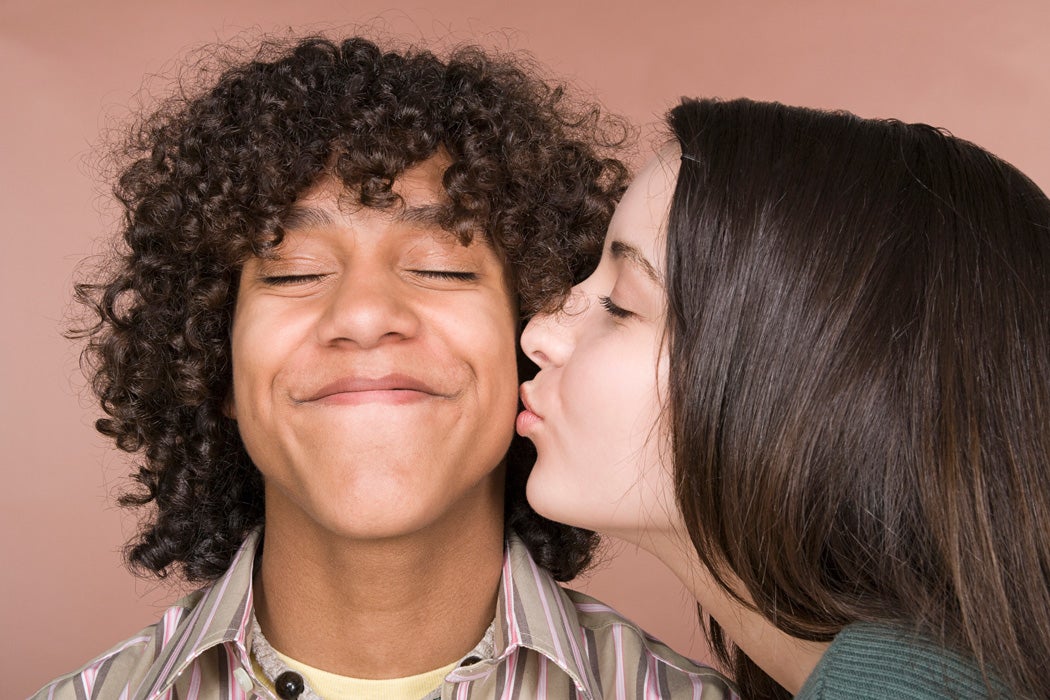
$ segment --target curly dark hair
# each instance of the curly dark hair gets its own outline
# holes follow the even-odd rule
[[[364,207],[387,208],[400,203],[391,186],[403,170],[444,150],[452,161],[442,179],[448,202],[443,223],[464,241],[481,234],[503,255],[516,288],[523,321],[534,312],[554,307],[571,284],[588,272],[599,254],[605,227],[627,179],[627,169],[611,155],[629,134],[624,122],[593,105],[569,101],[562,87],[548,84],[520,57],[492,56],[475,47],[455,48],[445,60],[426,50],[383,51],[370,40],[311,37],[291,42],[268,42],[249,60],[223,64],[216,82],[192,90],[184,85],[157,109],[138,121],[121,148],[121,169],[114,192],[123,208],[122,241],[107,273],[76,288],[78,299],[92,310],[83,362],[106,415],[95,426],[123,451],[140,454],[134,487],[119,498],[123,507],[151,506],[125,554],[132,570],[164,577],[176,572],[189,581],[212,581],[225,571],[247,533],[264,520],[263,480],[222,406],[231,389],[230,329],[240,269],[249,256],[268,253],[282,240],[282,218],[296,198],[325,174],[339,177]],[[526,542],[535,558],[559,580],[570,580],[590,562],[597,535],[545,520],[528,507],[524,487],[533,457],[529,443],[515,436],[507,461],[506,525]]]

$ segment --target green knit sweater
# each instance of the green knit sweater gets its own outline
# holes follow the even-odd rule
[[[964,699],[989,697],[988,690],[976,664],[927,640],[887,626],[858,623],[846,627],[836,636],[799,693],[796,699],[865,700],[884,698],[923,700],[929,698],[949,698]],[[999,697],[1010,697],[1003,689]]]

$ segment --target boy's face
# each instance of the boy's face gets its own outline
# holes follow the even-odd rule
[[[268,528],[283,517],[348,538],[380,538],[411,534],[447,518],[502,502],[502,471],[498,469],[512,437],[517,404],[516,340],[517,312],[500,257],[480,236],[468,247],[433,223],[433,210],[442,199],[441,177],[447,162],[437,156],[406,171],[393,188],[404,198],[404,211],[340,207],[341,182],[324,179],[301,197],[286,225],[287,233],[274,258],[252,258],[243,266],[232,330],[233,391],[229,406],[248,452],[265,478]]]

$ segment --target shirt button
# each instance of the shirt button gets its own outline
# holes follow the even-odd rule
[[[246,693],[247,693],[253,689],[254,684],[250,675],[243,667],[235,668],[233,673],[235,680],[240,688]]]
[[[277,676],[274,682],[276,693],[282,700],[295,700],[304,691],[305,685],[302,676],[292,671],[285,671]]]

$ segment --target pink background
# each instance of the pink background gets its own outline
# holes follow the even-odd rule
[[[152,621],[177,592],[152,582],[137,581],[121,568],[119,547],[136,522],[112,504],[127,464],[91,427],[96,411],[77,369],[77,350],[60,335],[77,261],[98,250],[116,215],[90,155],[101,134],[118,123],[148,74],[166,74],[185,51],[211,41],[294,29],[353,31],[354,23],[379,21],[385,33],[423,40],[441,37],[530,52],[552,70],[649,130],[679,95],[742,96],[855,111],[864,116],[891,116],[943,126],[1015,163],[1046,189],[1050,184],[1050,145],[1045,128],[1050,110],[1050,5],[1043,0],[991,2],[964,0],[800,1],[657,0],[635,3],[618,0],[529,0],[497,8],[493,0],[406,0],[393,10],[391,0],[323,0],[154,3],[142,0],[0,0],[0,207],[5,243],[0,262],[0,419],[5,485],[0,491],[0,668],[4,697],[22,697]],[[612,547],[620,556],[577,585],[603,598],[685,653],[706,654],[690,599],[660,565],[626,547]]]

